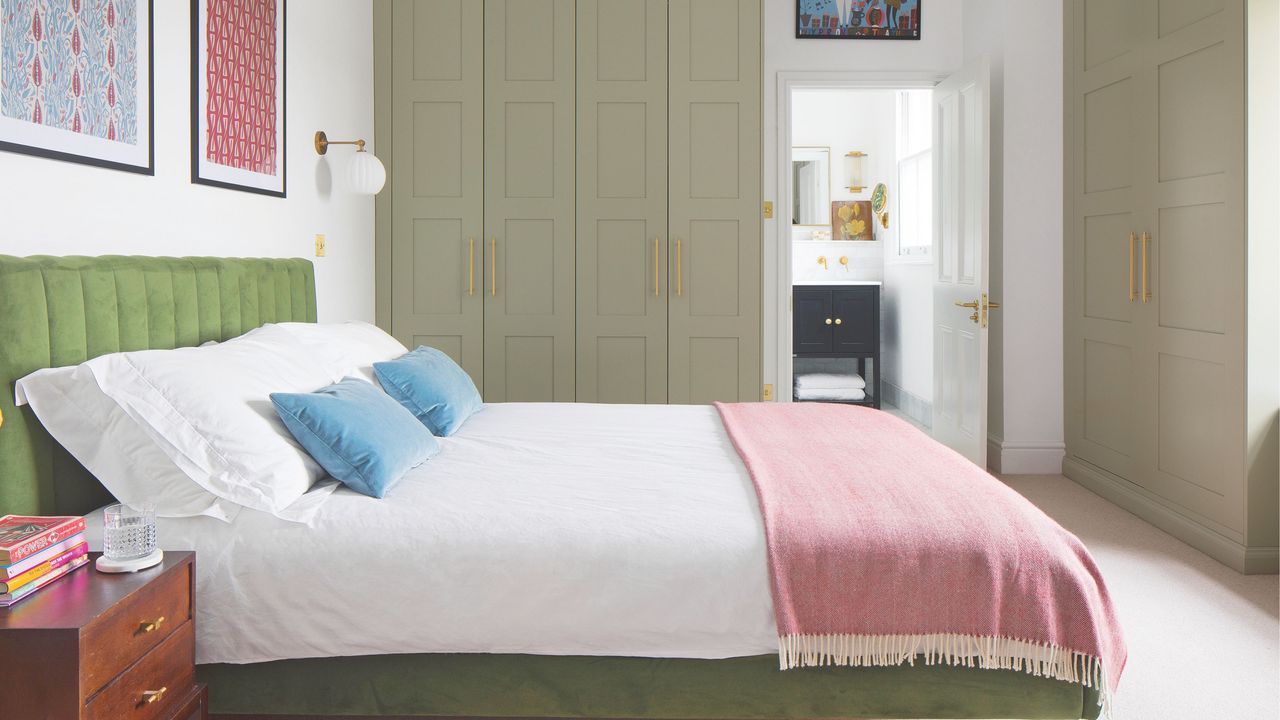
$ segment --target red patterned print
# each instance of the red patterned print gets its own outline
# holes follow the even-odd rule
[[[207,0],[206,39],[207,48],[206,159],[216,164],[273,176],[277,174],[276,107],[277,70],[277,0]]]

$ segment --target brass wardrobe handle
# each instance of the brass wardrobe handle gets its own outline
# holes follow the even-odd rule
[[[161,699],[167,692],[168,688],[167,687],[162,687],[158,690],[147,690],[142,693],[142,698],[143,704],[147,704],[154,703]]]
[[[1130,303],[1137,299],[1133,276],[1134,274],[1134,248],[1137,238],[1137,234],[1132,231],[1129,235],[1128,268],[1128,279],[1129,299]]]
[[[1148,303],[1152,298],[1152,294],[1149,287],[1149,273],[1148,269],[1149,261],[1149,248],[1151,241],[1151,237],[1149,233],[1144,231],[1141,237],[1142,249],[1142,263],[1141,267],[1142,275],[1141,281],[1142,293],[1142,303]]]
[[[660,297],[660,238],[655,236],[653,241],[654,245],[654,293],[655,297]]]
[[[841,325],[842,323],[842,319],[838,318],[836,318],[834,322],[836,326],[837,325]]]
[[[469,268],[469,275],[468,296],[474,296],[475,292],[475,238],[468,238]]]
[[[825,324],[828,325],[832,325],[834,321],[830,318],[826,318],[825,320]]]
[[[491,237],[491,248],[490,252],[491,268],[491,282],[490,286],[491,292],[491,297],[496,297],[497,288],[496,273],[496,262],[497,258],[496,247],[496,237]]]
[[[682,239],[676,238],[676,267],[677,289],[676,295],[680,297],[683,293],[682,266]]]

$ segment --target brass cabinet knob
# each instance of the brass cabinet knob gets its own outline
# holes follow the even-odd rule
[[[841,325],[842,323],[842,319],[838,318],[833,322],[837,325]]]
[[[827,318],[826,320],[825,318],[825,324],[827,325],[831,325],[833,322],[831,318]]]

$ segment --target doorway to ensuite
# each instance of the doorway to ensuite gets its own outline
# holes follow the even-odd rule
[[[898,415],[984,466],[986,447],[987,256],[989,139],[986,62],[980,61],[951,77],[868,77],[835,73],[779,75],[779,268],[779,400],[797,402],[834,402],[869,406]]]

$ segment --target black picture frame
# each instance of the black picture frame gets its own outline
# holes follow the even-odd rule
[[[202,96],[200,92],[200,77],[202,44],[200,34],[200,23],[203,6],[207,0],[191,0],[190,8],[191,56],[190,100],[191,124],[191,183],[196,184],[280,198],[287,198],[287,107],[288,103],[287,84],[287,0],[278,0],[280,12],[280,101],[279,105],[280,125],[280,190],[245,185],[201,176],[200,171],[202,140],[200,125],[202,110]]]
[[[922,38],[923,18],[923,6],[924,0],[916,0],[916,5],[919,12],[919,17],[915,34],[911,36],[852,36],[803,34],[801,20],[802,16],[801,9],[802,0],[795,0],[795,38],[805,40],[871,40],[904,41],[918,41]]]
[[[140,0],[139,5],[144,1],[146,6],[147,28],[146,45],[147,49],[146,66],[146,76],[148,80],[148,88],[145,113],[148,120],[148,129],[146,141],[147,162],[145,166],[122,162],[102,159],[91,156],[39,147],[11,141],[0,140],[0,151],[9,152],[47,159],[149,176],[155,176],[155,113],[154,56],[154,0]]]

